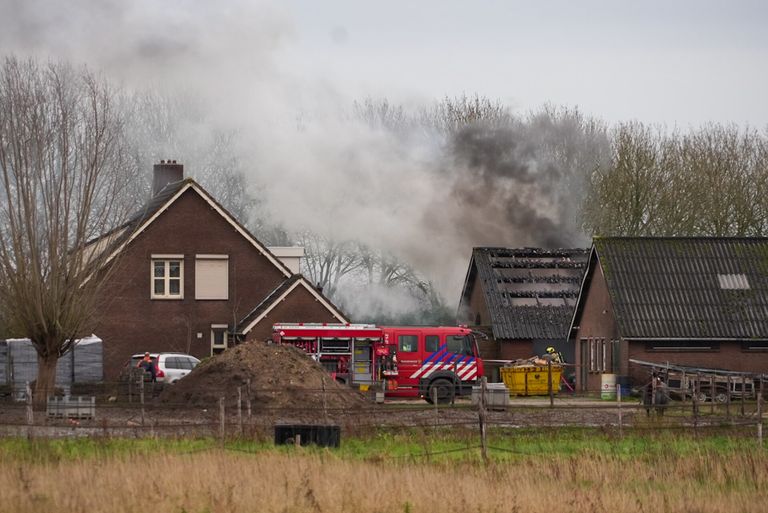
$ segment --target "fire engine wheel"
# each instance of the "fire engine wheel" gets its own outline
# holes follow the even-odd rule
[[[727,392],[720,390],[719,389],[716,393],[715,397],[715,401],[723,404],[727,402],[728,402],[728,397]]]
[[[426,399],[428,403],[433,404],[435,397],[438,404],[446,404],[450,402],[453,392],[453,384],[449,379],[439,378],[430,383],[427,391],[428,393]]]

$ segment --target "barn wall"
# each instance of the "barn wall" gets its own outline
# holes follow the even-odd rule
[[[718,350],[709,352],[696,351],[692,352],[680,351],[654,351],[647,348],[646,342],[638,341],[628,342],[629,352],[629,358],[644,361],[658,363],[662,365],[669,363],[685,366],[709,368],[754,373],[768,373],[768,351],[753,351],[743,350],[741,341],[720,341]],[[634,364],[629,364],[629,373],[635,384],[643,383],[648,380],[648,368]],[[706,340],[701,342],[706,345]]]
[[[574,360],[576,364],[576,384],[577,390],[586,391],[599,391],[602,379],[601,372],[589,369],[589,361],[583,358],[588,351],[589,340],[605,340],[607,344],[620,339],[607,286],[602,269],[596,261],[594,270],[591,275],[587,278],[590,282],[586,297],[582,297],[583,307],[575,337],[571,339],[574,346]],[[619,374],[627,374],[625,343],[617,342],[619,346],[619,352],[622,356],[616,366]],[[607,351],[608,357],[606,368],[609,373],[615,369],[611,351]]]

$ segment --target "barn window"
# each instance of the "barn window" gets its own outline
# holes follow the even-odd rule
[[[721,342],[704,340],[700,341],[692,340],[660,340],[658,341],[651,341],[646,343],[646,350],[656,352],[696,352],[719,351]]]
[[[742,351],[756,352],[759,351],[764,352],[768,351],[768,341],[743,341],[742,344]]]
[[[591,372],[606,372],[608,363],[608,345],[604,338],[589,338],[589,357],[588,370]]]

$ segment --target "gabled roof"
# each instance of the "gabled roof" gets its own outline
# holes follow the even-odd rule
[[[279,303],[298,287],[303,287],[335,317],[342,323],[348,323],[350,322],[345,315],[336,308],[333,303],[314,287],[300,274],[296,274],[284,281],[276,288],[258,305],[239,322],[236,331],[241,334],[246,334],[274,309]]]
[[[618,237],[594,239],[595,258],[590,260],[590,267],[599,264],[603,271],[621,336],[630,339],[768,339],[768,238],[649,238]]]
[[[588,249],[560,249],[476,247],[473,252],[462,295],[462,305],[468,304],[474,286],[480,286],[491,318],[491,327],[495,339],[566,339],[588,257]]]
[[[98,244],[106,238],[115,238],[109,241],[109,247],[110,255],[107,260],[108,263],[148,227],[180,197],[189,190],[194,191],[205,201],[242,236],[251,243],[256,250],[267,258],[286,277],[290,277],[293,273],[262,244],[204,189],[194,180],[190,178],[168,184],[159,192],[139,211],[124,225],[88,244]]]

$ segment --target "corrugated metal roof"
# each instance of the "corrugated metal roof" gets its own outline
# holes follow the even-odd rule
[[[508,248],[474,247],[472,260],[477,272],[476,286],[480,284],[490,315],[493,334],[495,339],[566,339],[588,257],[588,249],[566,249],[548,250],[536,248],[512,249]]]
[[[626,338],[650,338],[733,339],[768,338],[768,238],[705,238],[595,238],[595,249],[604,274],[621,334]]]

